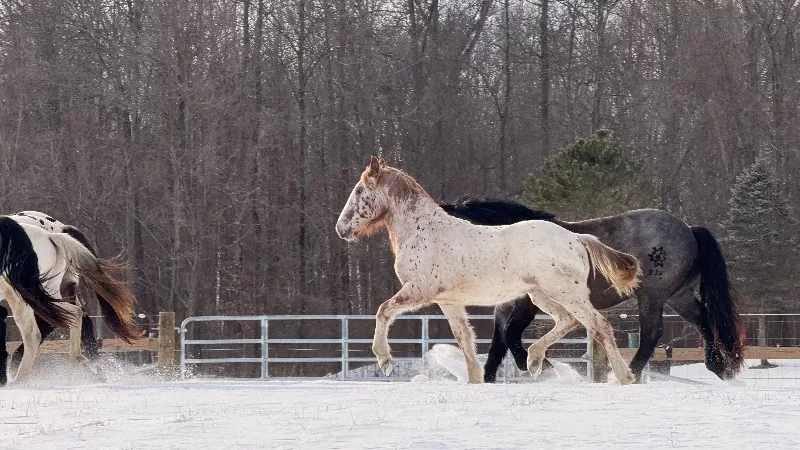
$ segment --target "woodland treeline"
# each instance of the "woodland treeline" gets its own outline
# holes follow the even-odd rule
[[[796,0],[327,0],[147,0],[0,0],[0,203],[4,214],[34,208],[87,230],[103,256],[121,254],[131,265],[130,274],[143,311],[174,310],[180,315],[231,314],[370,313],[398,287],[384,237],[347,246],[334,232],[335,218],[372,153],[414,174],[436,199],[452,202],[463,195],[511,198],[521,195],[526,177],[541,175],[545,160],[575,139],[605,127],[642,158],[642,173],[652,182],[655,205],[725,237],[731,190],[737,178],[760,157],[789,209],[800,199],[800,48],[800,2]]]

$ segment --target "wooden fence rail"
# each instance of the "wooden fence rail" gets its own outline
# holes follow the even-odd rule
[[[168,371],[174,370],[176,345],[175,312],[159,312],[159,329],[158,338],[145,338],[128,343],[120,339],[103,339],[100,353],[115,353],[149,351],[157,353],[158,368]],[[79,347],[80,337],[71,332],[69,340],[45,340],[39,348],[40,354],[74,354]],[[7,351],[12,354],[22,343],[18,341],[8,341],[7,346]]]
[[[751,346],[745,348],[744,359],[776,360],[781,359],[800,359],[800,347],[783,347]],[[664,348],[656,348],[650,360],[655,361],[696,362],[703,362],[705,358],[705,348],[672,348],[668,351]],[[593,380],[597,382],[603,382],[607,381],[608,368],[606,355],[602,348],[594,340],[592,344]],[[619,350],[623,358],[627,361],[632,360],[638,348],[620,348]]]

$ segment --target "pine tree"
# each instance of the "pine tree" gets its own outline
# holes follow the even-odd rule
[[[547,161],[541,177],[537,178],[532,175],[526,180],[521,200],[536,208],[546,210],[566,219],[584,219],[620,213],[628,210],[653,206],[657,203],[653,186],[646,174],[641,157],[633,150],[623,145],[606,130],[599,130],[591,139],[579,139],[562,150]]]
[[[792,216],[792,212],[781,195],[775,173],[766,158],[758,158],[755,163],[738,175],[732,188],[727,220],[724,225],[727,232],[724,242],[735,287],[739,295],[744,312],[786,312],[798,310],[797,300],[793,299],[797,289],[796,281],[800,271],[797,264],[798,256],[797,222]]]

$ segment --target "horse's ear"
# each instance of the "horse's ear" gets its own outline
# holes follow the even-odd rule
[[[372,188],[376,186],[379,178],[381,174],[381,169],[386,166],[381,157],[375,156],[371,156],[370,164],[364,174],[362,179],[366,186]]]
[[[380,173],[381,169],[386,166],[385,162],[380,156],[376,156],[372,155],[370,163],[370,175],[377,177]]]

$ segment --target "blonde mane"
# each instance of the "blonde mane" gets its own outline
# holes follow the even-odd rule
[[[385,185],[389,196],[393,199],[400,200],[405,200],[414,196],[431,197],[417,181],[411,176],[400,169],[389,166],[383,166],[380,170],[377,180],[377,186]],[[360,238],[364,237],[368,237],[378,232],[384,227],[388,225],[388,218],[386,212],[354,232],[355,236]],[[368,177],[372,175],[370,166],[361,174],[361,182],[366,185]],[[392,242],[392,249],[396,246]],[[391,234],[389,239],[393,241]]]
[[[411,176],[400,169],[389,166],[385,166],[381,170],[378,180],[378,185],[386,185],[388,194],[393,198],[403,200],[415,195],[432,198],[419,183]]]

